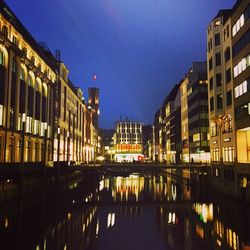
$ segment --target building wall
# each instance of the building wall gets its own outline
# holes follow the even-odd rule
[[[26,29],[5,3],[1,0],[0,5],[0,112],[0,162],[37,162],[51,164],[56,161],[67,161],[82,162],[95,160],[99,148],[97,131],[99,113],[96,109],[96,99],[93,107],[88,108],[83,100],[83,94],[81,90],[73,85],[68,78],[69,71],[63,63],[49,51],[45,43],[39,44]],[[91,123],[93,115],[95,119],[95,124]],[[94,90],[99,94],[99,89]],[[92,94],[89,99],[92,100]]]
[[[208,35],[207,39],[208,45],[207,54],[208,70],[209,92],[209,108],[210,130],[210,135],[211,159],[213,164],[225,162],[223,164],[232,164],[235,160],[236,154],[235,150],[236,146],[235,141],[234,108],[233,93],[233,81],[232,52],[231,24],[230,11],[229,9],[224,11],[220,11],[216,18],[210,23],[207,33]],[[216,65],[216,54],[220,56],[222,62]],[[209,65],[209,61],[213,60],[213,66]],[[218,79],[218,75],[222,78]],[[219,42],[217,41],[219,36]]]
[[[116,131],[114,135],[114,142],[115,160],[118,161],[119,160],[121,155],[127,155],[129,158],[129,155],[135,160],[137,161],[138,160],[138,156],[142,157],[142,124],[141,122],[123,121],[117,121],[115,125],[115,129]],[[133,154],[135,157],[133,158]]]
[[[249,1],[240,1],[236,7],[232,16],[232,44],[233,68],[234,66],[233,74],[234,96],[235,119],[235,123],[237,143],[237,163],[250,163],[250,28],[250,10]]]

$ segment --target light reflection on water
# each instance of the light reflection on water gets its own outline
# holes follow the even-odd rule
[[[74,185],[76,189],[71,189],[68,198],[64,200],[60,199],[56,201],[50,200],[43,206],[39,205],[23,213],[20,224],[20,216],[14,212],[6,213],[1,215],[0,239],[4,250],[11,249],[67,249],[108,250],[117,249],[122,250],[145,249],[174,249],[188,250],[195,249],[238,249],[247,250],[250,245],[250,212],[248,208],[236,202],[212,193],[208,193],[206,186],[202,189],[195,186],[186,179],[158,173],[141,175],[134,173],[127,176],[104,176],[93,185],[92,189],[87,194],[84,182]],[[20,241],[14,239],[21,239]]]

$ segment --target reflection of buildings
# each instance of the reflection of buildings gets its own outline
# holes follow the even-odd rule
[[[115,155],[114,157],[116,162],[128,162],[139,161],[143,160],[142,149],[142,123],[140,122],[124,121],[118,121],[115,125],[115,129],[116,131],[114,135],[114,147]]]
[[[38,43],[27,30],[3,1],[1,1],[0,6],[0,95],[0,162],[19,162],[23,159],[26,162],[44,162],[52,164],[53,161],[68,161],[81,162],[94,160],[98,147],[97,137],[98,115],[98,90],[90,87],[88,109],[83,99],[83,94],[81,89],[75,87],[70,81],[68,77],[69,71],[60,58],[60,53],[58,50],[55,56],[52,54],[45,43]],[[96,96],[93,100],[93,92]]]

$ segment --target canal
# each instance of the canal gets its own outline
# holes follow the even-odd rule
[[[92,176],[69,184],[66,190],[56,190],[37,193],[25,200],[15,200],[1,206],[0,223],[0,249],[7,250],[12,249],[57,250],[62,249],[83,250],[164,250],[162,249],[181,250],[240,249],[245,250],[250,249],[250,212],[249,205],[230,199],[212,191],[209,187],[205,178],[199,183],[193,181],[188,170],[176,174],[160,170],[156,171],[132,172],[127,174],[116,172],[99,172]]]

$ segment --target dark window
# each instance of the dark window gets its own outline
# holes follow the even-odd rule
[[[213,88],[213,77],[211,77],[209,81],[209,86],[211,91]]]
[[[25,101],[24,103],[25,97],[25,93],[26,85],[24,81],[22,80],[20,80],[20,92],[19,107],[19,112],[21,113],[25,113],[25,104],[24,106]]]
[[[220,44],[220,34],[218,33],[216,34],[215,35],[215,46],[221,45]]]
[[[40,120],[40,108],[41,104],[40,106],[41,99],[41,95],[37,90],[36,92],[36,99],[35,114],[35,118],[36,120]]]
[[[216,62],[216,66],[220,66],[221,64],[221,54],[220,53],[216,53],[216,59],[215,57]]]
[[[33,106],[34,94],[34,88],[30,86],[28,86],[28,105],[27,114],[30,118],[31,117],[33,116],[34,104]]]
[[[209,70],[212,70],[213,66],[213,60],[212,56],[209,60]]]
[[[8,38],[8,29],[6,25],[4,25],[2,29],[2,32],[5,38]]]
[[[232,91],[231,90],[227,92],[226,97],[226,105],[229,106],[232,104]]]
[[[229,47],[225,50],[224,55],[224,56],[226,63],[231,57],[230,52],[230,48]]]
[[[210,99],[210,111],[213,111],[214,109],[214,98],[212,96]]]
[[[222,94],[218,94],[220,95],[217,95],[217,109],[222,109],[223,106],[222,101]]]
[[[226,83],[229,83],[231,80],[231,68],[229,68],[226,72]]]
[[[216,86],[219,87],[222,85],[221,73],[217,73],[219,74],[216,74]]]
[[[246,104],[240,106],[235,109],[235,112],[236,118],[238,121],[238,119],[246,117],[250,115],[250,103],[246,103]]]

